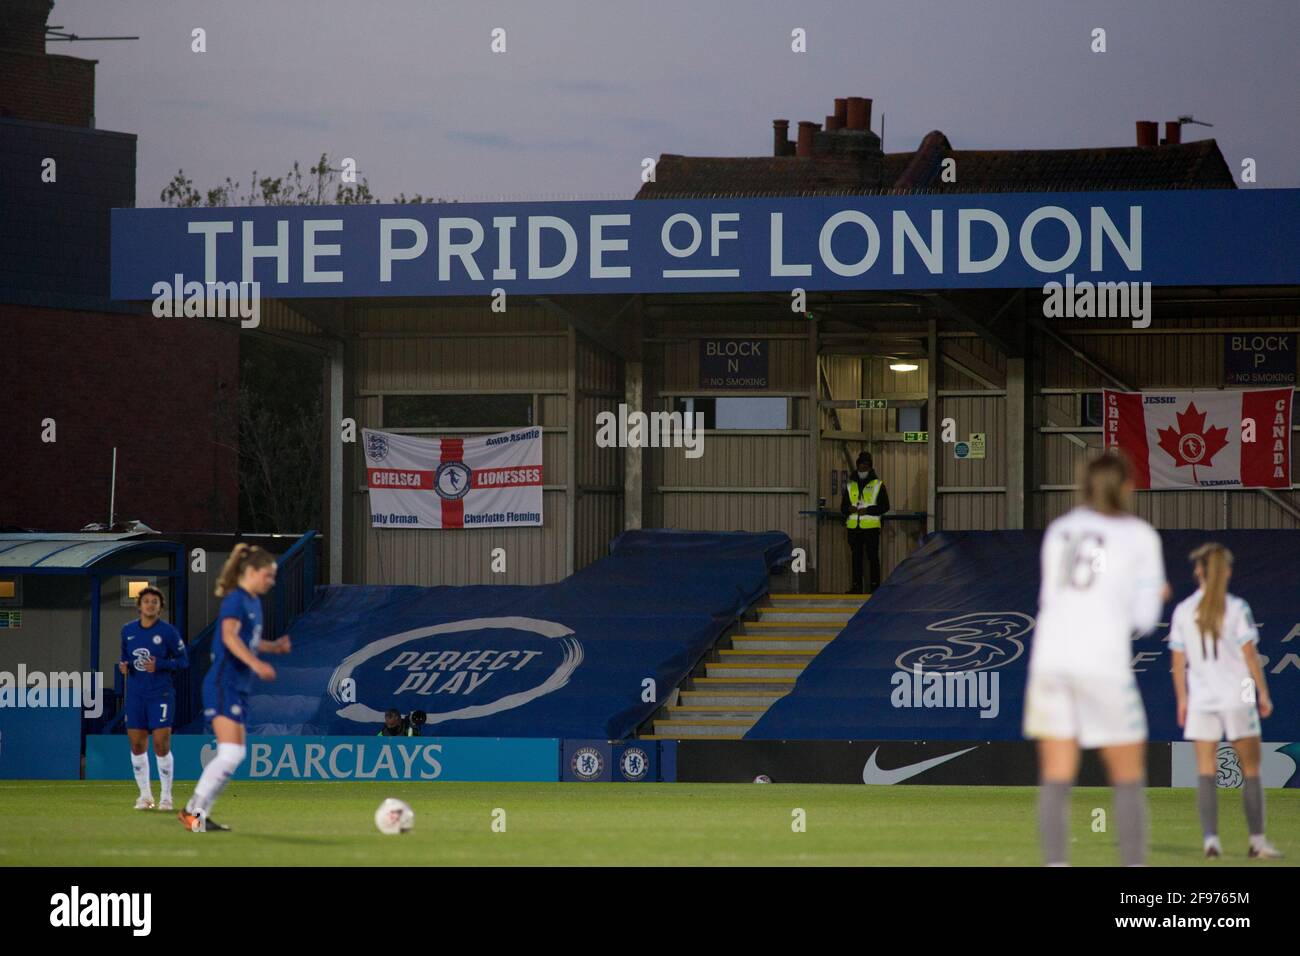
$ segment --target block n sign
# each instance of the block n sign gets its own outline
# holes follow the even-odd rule
[[[705,389],[735,389],[742,390],[767,389],[769,379],[768,340],[756,339],[701,339],[700,344],[699,369],[699,385]]]
[[[1296,381],[1296,334],[1268,334],[1244,333],[1224,335],[1224,356],[1225,384],[1249,386],[1280,385],[1294,385]]]

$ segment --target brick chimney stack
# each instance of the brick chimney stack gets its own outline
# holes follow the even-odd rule
[[[0,117],[86,128],[94,128],[95,61],[69,56],[47,54],[45,48],[46,25],[53,6],[52,0],[0,0]]]
[[[49,15],[53,7],[53,0],[5,0],[0,6],[0,50],[39,54],[45,53],[45,34]]]
[[[789,121],[785,119],[773,119],[774,133],[774,147],[773,156],[780,157],[789,155],[793,150],[789,138]]]

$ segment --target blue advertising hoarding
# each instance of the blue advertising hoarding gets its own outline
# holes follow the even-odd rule
[[[567,739],[561,742],[559,776],[563,782],[675,782],[677,778],[677,753],[678,741],[635,739],[622,741]]]
[[[1156,285],[1271,285],[1300,283],[1300,189],[1253,189],[811,197],[519,203],[246,207],[112,210],[112,298],[120,300],[157,299],[160,284],[257,281],[266,298],[471,295],[608,293],[985,288],[1031,288],[1072,274],[1078,280],[1151,282]]]
[[[338,736],[251,736],[247,739],[248,755],[234,775],[234,779],[450,781],[554,781],[557,777],[559,741],[553,738],[493,738]],[[86,738],[86,779],[132,779],[132,772],[126,735],[91,735]],[[204,766],[216,753],[215,739],[209,735],[173,735],[172,740],[176,780],[197,780]],[[150,771],[156,777],[156,764]]]
[[[0,779],[77,779],[80,775],[80,737],[83,713],[77,696],[68,706],[13,706],[7,702],[0,706]]]

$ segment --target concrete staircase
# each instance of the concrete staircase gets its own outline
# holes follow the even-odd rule
[[[687,677],[675,702],[662,709],[653,721],[653,734],[642,735],[650,739],[739,739],[751,727],[774,701],[787,694],[806,665],[833,639],[870,596],[866,595],[771,594],[752,619],[746,619],[721,640],[704,665],[702,676]]]

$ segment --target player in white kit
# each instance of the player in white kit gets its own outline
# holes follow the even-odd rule
[[[1216,776],[1218,743],[1226,737],[1236,750],[1243,773],[1242,797],[1249,835],[1249,858],[1277,858],[1282,855],[1265,839],[1263,790],[1260,778],[1261,748],[1260,716],[1269,717],[1273,708],[1257,651],[1258,632],[1249,604],[1226,590],[1232,569],[1232,553],[1221,545],[1209,542],[1190,554],[1199,589],[1176,607],[1172,618],[1169,642],[1179,725],[1184,728],[1184,738],[1195,742],[1198,771],[1198,809],[1203,831],[1205,856],[1215,858],[1223,854],[1218,835]]]
[[[1113,817],[1123,864],[1143,865],[1146,851],[1145,767],[1146,715],[1132,668],[1132,639],[1154,629],[1169,593],[1159,535],[1151,526],[1131,513],[1133,484],[1125,457],[1110,451],[1088,463],[1083,476],[1083,504],[1049,524],[1042,543],[1040,598],[1025,697],[1024,734],[1038,741],[1040,767],[1039,824],[1045,863],[1065,865],[1070,791],[1077,775],[1081,749],[1099,748],[1114,795]]]

